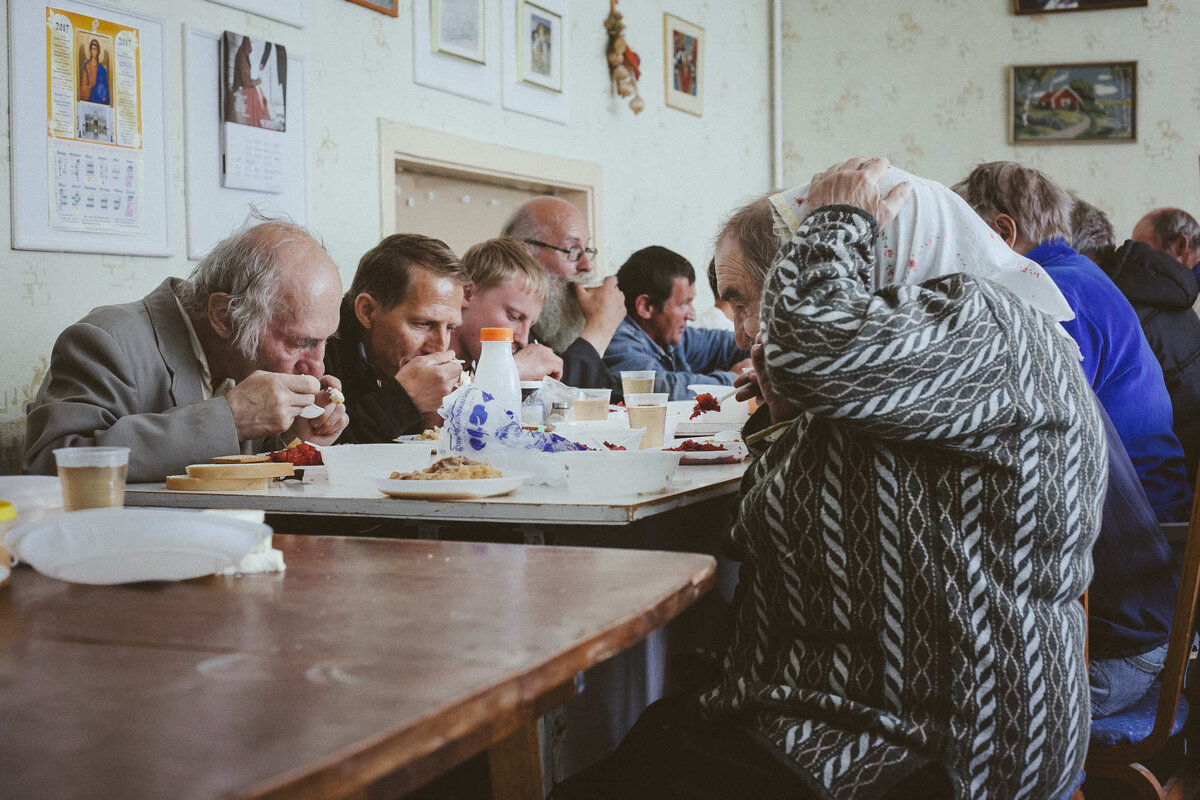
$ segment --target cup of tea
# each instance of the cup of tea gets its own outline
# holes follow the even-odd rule
[[[63,510],[68,511],[95,508],[123,506],[129,453],[131,449],[123,447],[72,447],[54,449],[54,454],[63,497]]]
[[[582,396],[574,401],[575,421],[606,421],[611,396],[611,389],[582,388],[578,390]]]
[[[635,393],[624,395],[628,414],[630,429],[644,427],[646,431],[641,441],[639,449],[657,449],[663,447],[668,395],[667,393]]]
[[[650,393],[654,393],[655,370],[624,370],[620,372],[622,384],[623,395]]]

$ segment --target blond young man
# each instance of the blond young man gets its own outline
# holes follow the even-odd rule
[[[469,364],[478,361],[481,352],[480,329],[488,326],[513,329],[514,357],[522,380],[539,380],[546,376],[561,378],[563,362],[549,347],[530,341],[530,330],[540,315],[550,291],[550,280],[546,273],[521,244],[512,239],[500,237],[481,242],[468,249],[461,263],[472,280],[464,289],[461,325],[454,329],[450,347]]]

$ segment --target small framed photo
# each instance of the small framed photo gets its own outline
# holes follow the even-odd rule
[[[668,13],[664,13],[665,101],[667,105],[699,116],[703,113],[704,64],[704,29]]]
[[[481,64],[486,64],[486,47],[485,0],[430,0],[430,26],[432,37],[432,52],[447,54]],[[393,4],[398,0],[390,0]]]
[[[1034,14],[1077,11],[1100,10],[1148,6],[1148,0],[1013,0],[1015,14]]]
[[[1013,144],[1040,143],[1130,143],[1136,141],[1136,122],[1137,100],[1136,87],[1137,61],[1015,66],[1010,68],[1009,107],[1009,142]]]
[[[350,0],[348,1],[379,12],[386,15],[394,17],[398,17],[398,0]]]
[[[527,0],[519,0],[517,4],[517,33],[518,75],[522,81],[557,92],[562,92],[562,67],[564,34],[561,16]]]

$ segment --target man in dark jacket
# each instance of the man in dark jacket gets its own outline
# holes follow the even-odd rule
[[[417,234],[393,234],[362,256],[349,292],[343,297],[338,335],[330,341],[325,354],[325,370],[341,377],[351,422],[342,438],[342,442],[387,442],[402,434],[418,433],[441,422],[437,412],[443,397],[457,387],[463,368],[449,347],[452,329],[460,324],[464,287],[471,280],[450,248],[439,240]]]
[[[1173,430],[1183,446],[1190,485],[1195,485],[1200,454],[1200,319],[1192,309],[1200,290],[1200,285],[1193,271],[1167,252],[1141,242],[1129,240],[1115,249],[1111,223],[1101,211],[1078,198],[1071,218],[1073,244],[1079,252],[1088,256],[1105,271],[1133,306],[1144,334],[1161,367],[1173,408]]]
[[[1158,208],[1145,215],[1135,227],[1131,235],[1131,239],[1166,253],[1182,265],[1191,269],[1194,273],[1200,270],[1200,225],[1194,217],[1180,208]]]

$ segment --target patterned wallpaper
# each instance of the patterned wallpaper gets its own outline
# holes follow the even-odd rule
[[[569,7],[571,121],[565,126],[413,84],[412,3],[429,0],[400,0],[398,18],[390,18],[341,0],[307,0],[308,26],[298,29],[202,0],[162,3],[155,0],[118,0],[121,4],[167,16],[169,97],[175,255],[165,259],[11,251],[9,226],[0,229],[0,338],[5,344],[0,373],[0,473],[14,470],[23,438],[23,410],[41,381],[56,334],[97,305],[139,299],[167,276],[187,274],[183,160],[181,24],[186,22],[211,31],[234,30],[281,43],[308,58],[310,77],[308,93],[313,222],[348,284],[360,254],[376,243],[380,234],[377,119],[386,118],[498,144],[600,163],[604,167],[606,241],[598,243],[611,269],[633,251],[651,243],[672,247],[702,267],[711,254],[711,239],[722,216],[743,199],[766,190],[770,181],[769,1],[645,0],[622,3],[628,43],[643,57],[640,91],[648,107],[637,117],[611,93],[604,53],[606,35],[602,23],[610,5],[602,0],[572,0]],[[669,11],[705,28],[707,37],[705,114],[699,118],[663,105],[663,11]],[[9,219],[8,123],[0,123],[0,219]],[[7,115],[7,59],[0,59],[0,114]],[[7,42],[7,0],[0,0],[0,37]],[[706,299],[709,289],[701,280],[697,288]]]
[[[1151,0],[1147,8],[1015,16],[1010,0],[855,0],[784,0],[784,175],[790,186],[808,181],[812,174],[853,155],[884,155],[906,170],[950,184],[964,177],[977,162],[1001,159],[1015,160],[1037,168],[1110,214],[1118,237],[1127,237],[1142,214],[1156,206],[1178,205],[1200,217],[1200,44],[1200,4],[1190,0]],[[1016,65],[1136,60],[1138,64],[1138,142],[1129,144],[1039,144],[1014,146],[1007,143],[1008,66]]]

